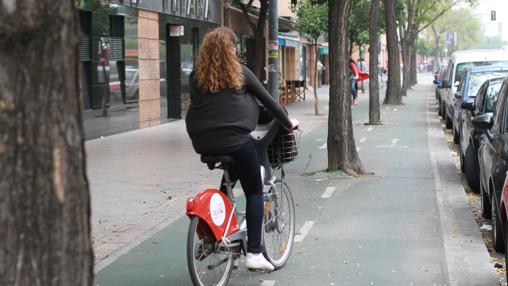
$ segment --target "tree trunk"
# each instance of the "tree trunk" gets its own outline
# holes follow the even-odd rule
[[[381,125],[380,113],[379,92],[379,72],[378,68],[379,62],[379,36],[380,0],[372,0],[370,14],[370,26],[369,31],[370,43],[369,47],[370,57],[369,68],[370,72],[369,89],[369,125]]]
[[[351,32],[349,34],[349,41],[348,56],[352,56],[354,46],[354,42],[355,34]]]
[[[268,0],[260,0],[260,6],[261,4],[260,11],[258,17],[258,21],[257,26],[255,31],[255,35],[256,47],[254,55],[255,59],[255,64],[254,71],[256,76],[260,79],[262,74],[264,73],[265,59],[264,53],[265,49],[265,43],[264,34],[268,8]]]
[[[409,43],[410,57],[410,82],[411,86],[416,85],[417,83],[417,57],[416,38],[418,37],[413,37],[411,43]]]
[[[409,67],[410,63],[410,59],[407,41],[407,34],[406,34],[401,38],[400,43],[401,41],[403,71],[402,72],[403,80],[401,92],[402,96],[407,96],[407,90],[408,90],[410,86]]]
[[[90,229],[90,198],[86,173],[81,100],[79,86],[78,18],[73,1],[53,0],[20,0],[0,2],[0,81],[0,285],[93,285],[93,254]]]
[[[329,0],[329,12],[330,76],[330,91],[328,129],[328,136],[327,140],[328,152],[328,171],[336,171],[340,170],[350,175],[361,175],[366,173],[357,152],[353,134],[353,128],[351,110],[351,105],[352,101],[350,81],[348,75],[348,17],[351,6],[351,0]]]
[[[252,69],[255,74],[257,78],[261,79],[261,75],[266,71],[264,71],[265,61],[265,56],[264,54],[265,48],[264,29],[266,21],[268,8],[269,8],[268,0],[260,0],[260,7],[257,24],[252,20],[249,12],[253,4],[254,0],[250,0],[247,4],[240,3],[240,7],[242,11],[244,17],[250,28],[250,29],[254,36],[255,41],[254,60],[254,65]]]
[[[439,61],[439,51],[440,35],[437,31],[434,25],[431,26],[434,36],[434,46],[433,50],[434,62],[433,68],[435,73],[438,69]]]
[[[386,94],[384,101],[384,104],[402,104],[400,70],[399,48],[398,48],[396,20],[395,13],[395,0],[385,0],[385,14],[388,57],[388,80]]]
[[[319,110],[319,98],[317,92],[319,77],[318,68],[319,54],[318,41],[317,43],[318,38],[314,39],[315,59],[315,64],[314,71],[315,69],[314,78],[314,84],[313,89],[314,93],[315,105],[315,115],[320,115]]]

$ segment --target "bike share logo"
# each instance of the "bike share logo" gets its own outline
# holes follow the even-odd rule
[[[215,225],[220,226],[224,223],[226,212],[225,204],[223,199],[219,194],[215,193],[216,194],[213,194],[210,200],[210,213],[212,220]]]

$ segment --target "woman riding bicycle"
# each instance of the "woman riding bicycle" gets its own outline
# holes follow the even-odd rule
[[[274,100],[255,76],[247,67],[241,65],[236,55],[236,36],[232,30],[225,27],[217,28],[205,35],[197,60],[196,69],[190,74],[190,87],[191,103],[186,118],[186,127],[194,148],[197,153],[204,155],[227,155],[232,157],[236,160],[236,164],[231,171],[231,176],[233,180],[239,179],[246,197],[246,215],[248,234],[246,268],[253,269],[273,270],[274,266],[263,257],[261,246],[261,235],[263,219],[264,205],[262,193],[263,188],[260,167],[254,143],[251,138],[250,133],[255,129],[258,118],[259,108],[256,99],[264,105],[273,116],[281,122],[284,127],[290,130],[296,127],[278,103]]]

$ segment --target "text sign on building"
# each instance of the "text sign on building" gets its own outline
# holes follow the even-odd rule
[[[177,37],[184,36],[184,26],[179,26],[171,25],[169,29],[170,29],[170,37]]]

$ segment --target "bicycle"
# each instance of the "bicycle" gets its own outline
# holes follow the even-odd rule
[[[217,189],[206,189],[187,201],[187,214],[190,220],[187,244],[187,259],[189,271],[193,285],[199,286],[220,285],[227,285],[233,270],[242,254],[246,256],[247,238],[247,229],[245,213],[238,211],[236,199],[233,192],[233,183],[230,179],[229,169],[235,164],[234,158],[227,156],[201,156],[201,161],[207,164],[210,170],[222,169],[224,173],[224,183],[227,191],[226,195]],[[262,165],[261,170],[263,182],[264,215],[262,229],[262,242],[263,254],[268,261],[273,264],[276,270],[282,268],[289,258],[294,243],[295,227],[295,214],[293,198],[290,189],[284,181],[285,175],[283,165],[296,159],[301,131],[297,130],[284,135],[279,134],[280,125],[273,120],[267,124],[260,125],[250,134],[257,142],[258,157]],[[280,172],[280,178],[274,175]]]

